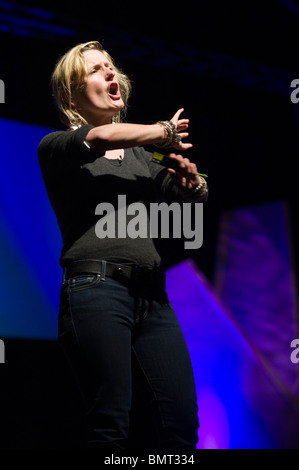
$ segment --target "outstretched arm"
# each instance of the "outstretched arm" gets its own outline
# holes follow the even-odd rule
[[[86,137],[85,142],[89,145],[91,149],[97,152],[104,152],[108,150],[153,144],[162,147],[165,143],[165,129],[159,123],[148,125],[125,123],[117,123],[113,124],[108,124],[92,128],[88,133]],[[185,132],[188,127],[189,119],[179,119],[181,113],[185,110],[181,107],[175,114],[170,121],[176,126],[176,131],[181,140],[173,144],[172,147],[181,151],[186,150],[192,147],[192,143],[183,143],[182,139],[186,138],[189,134]]]

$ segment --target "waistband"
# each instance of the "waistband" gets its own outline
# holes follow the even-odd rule
[[[109,262],[105,260],[78,260],[71,263],[63,269],[63,280],[68,279],[74,276],[82,274],[91,274],[100,275],[101,280],[105,280],[106,276],[114,279],[126,285],[133,283],[137,285],[141,285],[145,284],[149,286],[157,285],[165,287],[165,271],[160,267],[156,267],[132,265],[127,265]]]

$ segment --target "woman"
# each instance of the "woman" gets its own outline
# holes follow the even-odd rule
[[[47,191],[61,230],[63,245],[60,261],[64,273],[60,297],[59,328],[58,337],[72,364],[87,404],[88,446],[113,450],[137,447],[191,449],[196,447],[198,425],[195,386],[189,354],[178,322],[165,292],[165,277],[153,238],[129,237],[120,211],[137,202],[141,203],[148,209],[151,203],[161,199],[199,202],[205,200],[207,194],[206,181],[197,174],[196,165],[180,155],[170,155],[179,165],[179,171],[165,168],[152,162],[150,153],[141,147],[147,144],[184,150],[193,145],[181,141],[187,137],[188,119],[179,118],[184,109],[178,110],[170,121],[164,121],[151,125],[132,124],[121,122],[130,92],[130,81],[115,65],[111,57],[97,41],[72,47],[58,62],[52,76],[53,89],[57,104],[70,129],[49,134],[41,142],[38,149],[39,162]],[[112,227],[117,228],[115,236],[101,236],[95,228],[100,219],[95,208],[102,202],[109,203],[115,209]],[[118,195],[125,195],[127,207],[117,208]],[[112,221],[106,215],[100,214],[107,223]]]

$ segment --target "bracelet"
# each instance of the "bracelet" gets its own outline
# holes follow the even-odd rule
[[[162,145],[154,144],[158,147],[163,148],[167,148],[171,147],[176,143],[180,142],[182,140],[180,135],[178,133],[175,124],[171,121],[159,121],[155,124],[158,124],[164,128],[164,135],[165,141]]]
[[[200,182],[192,191],[192,196],[200,196],[200,197],[206,194],[208,190],[207,187],[207,183],[205,179],[203,177],[199,176]]]

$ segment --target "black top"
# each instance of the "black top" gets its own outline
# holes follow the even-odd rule
[[[75,130],[53,132],[44,137],[38,146],[38,158],[42,174],[50,202],[56,215],[62,237],[63,245],[59,264],[63,267],[72,261],[82,259],[103,259],[113,262],[154,266],[160,264],[161,260],[155,246],[155,239],[150,237],[144,238],[131,238],[127,236],[123,238],[118,236],[118,209],[119,195],[125,196],[127,206],[136,202],[141,203],[148,208],[150,202],[157,202],[162,199],[173,201],[180,197],[178,189],[168,174],[166,169],[150,161],[151,153],[140,147],[125,149],[124,157],[122,161],[108,159],[101,154],[90,150],[84,142],[87,134],[93,126],[85,125]],[[115,209],[115,238],[99,238],[96,233],[96,224],[103,215],[96,215],[96,207],[103,202],[112,204]],[[126,215],[126,222],[137,216],[135,215]]]

